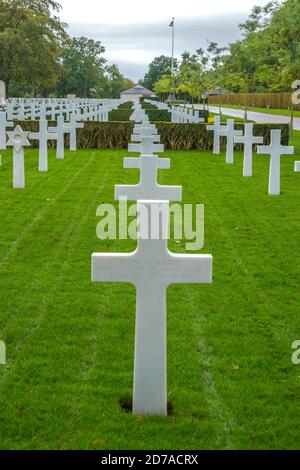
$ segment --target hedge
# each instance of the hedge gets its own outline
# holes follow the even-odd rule
[[[119,109],[132,109],[133,107],[133,102],[129,101],[127,102],[121,103],[118,108]]]
[[[117,121],[121,122],[120,121],[128,122],[130,117],[133,113],[133,109],[125,108],[121,108],[123,109],[117,108],[119,109],[115,109],[109,112],[108,117],[109,122]]]
[[[77,133],[78,149],[123,149],[127,148],[134,127],[134,123],[128,122],[86,122],[84,129],[78,129]],[[206,151],[213,149],[213,133],[206,130],[206,124],[198,124],[192,123],[180,124],[176,123],[156,122],[157,128],[161,137],[161,141],[167,150],[194,150]],[[254,124],[254,135],[263,136],[265,145],[270,144],[270,131],[273,129],[282,129],[282,145],[288,145],[289,141],[289,128],[288,124]],[[16,122],[26,131],[36,132],[38,129],[38,121],[26,121],[22,122]],[[225,150],[226,139],[222,137],[222,149]],[[236,124],[236,129],[244,129],[244,124]],[[38,141],[32,141],[32,147],[38,147]],[[55,147],[55,142],[49,142],[50,149]],[[67,147],[70,139],[66,135],[66,145]],[[241,149],[242,145],[237,145],[236,148]],[[50,127],[56,124],[49,122]]]
[[[151,121],[156,121],[171,122],[171,113],[167,110],[160,110],[155,107],[156,108],[150,109],[146,109],[146,113],[149,117],[150,122]],[[133,109],[119,109],[119,108],[109,112],[109,120],[110,122],[115,121],[126,121],[128,122],[130,117],[133,113]]]

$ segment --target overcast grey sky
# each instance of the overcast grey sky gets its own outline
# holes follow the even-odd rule
[[[69,25],[69,32],[73,37],[82,35],[96,39],[101,40],[106,49],[105,56],[110,63],[116,63],[124,75],[136,81],[144,76],[147,66],[154,58],[162,54],[171,56],[171,30],[168,26],[173,15],[176,17],[176,57],[186,50],[193,52],[200,47],[205,47],[208,40],[214,41],[223,46],[242,37],[238,25],[246,19],[254,5],[265,5],[269,0],[196,0],[157,0],[134,2],[127,2],[123,0],[113,0],[104,2],[100,0],[58,0],[63,7],[61,16]]]

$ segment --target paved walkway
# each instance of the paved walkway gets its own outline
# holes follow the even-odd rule
[[[264,113],[248,111],[248,120],[253,121],[257,123],[285,123],[290,124],[290,119],[288,116],[276,115]],[[224,115],[230,116],[244,119],[244,110],[235,109],[229,108],[221,108]],[[300,130],[300,118],[294,118],[294,130]],[[219,114],[219,107],[213,106],[209,106],[209,110],[214,113]],[[201,109],[204,107],[201,105],[196,105],[195,108],[197,109]]]

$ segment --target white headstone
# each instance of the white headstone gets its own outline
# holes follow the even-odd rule
[[[263,144],[264,138],[258,136],[254,136],[253,131],[254,126],[253,123],[246,123],[245,126],[245,132],[244,136],[234,136],[234,142],[237,143],[244,144],[244,154],[243,177],[252,177],[253,146],[257,144]]]
[[[145,200],[149,199],[153,200],[182,201],[182,188],[174,186],[166,186],[158,185],[157,180],[157,175],[158,169],[170,169],[170,159],[159,158],[156,156],[147,156],[143,155],[138,158],[124,158],[124,168],[131,168],[140,169],[141,177],[139,185],[119,185],[115,187],[115,199],[125,198],[131,201],[136,201],[141,199]]]
[[[129,152],[137,152],[142,154],[143,155],[152,155],[155,153],[163,153],[164,151],[164,145],[160,144],[157,144],[153,143],[153,136],[143,136],[141,139],[141,143],[135,144],[129,144],[128,149]]]
[[[17,189],[21,189],[25,188],[25,178],[24,155],[24,146],[30,146],[28,139],[29,132],[23,132],[20,126],[18,126],[12,131],[7,132],[9,138],[7,144],[9,146],[13,146],[13,188]]]
[[[79,123],[76,118],[76,116],[74,113],[71,116],[71,118],[70,123],[68,123],[66,124],[66,128],[69,128],[70,132],[70,151],[76,151],[77,149],[77,129],[81,129],[84,128],[84,124],[83,123]]]
[[[212,257],[208,255],[176,255],[168,251],[168,240],[164,238],[163,234],[168,233],[169,223],[169,202],[138,201],[138,206],[140,231],[138,237],[138,248],[134,253],[128,254],[107,253],[103,254],[96,253],[92,255],[92,282],[121,282],[135,285],[137,294],[136,311],[135,356],[134,372],[133,413],[139,415],[167,415],[167,373],[166,342],[166,295],[168,287],[173,284],[208,284],[212,282]],[[153,206],[163,211],[156,211],[156,220],[151,216],[147,221],[147,231],[151,232],[153,224],[158,225],[161,230],[158,239],[143,239],[141,235],[145,221],[141,215],[146,207],[148,214],[150,214]]]
[[[281,146],[281,130],[271,130],[271,144],[268,146],[262,146],[258,147],[257,152],[259,154],[266,154],[271,156],[270,164],[269,185],[269,195],[280,195],[280,164],[282,155],[294,155],[294,147],[290,146]]]
[[[295,161],[294,168],[295,172],[300,172],[300,161]]]
[[[207,130],[209,131],[213,131],[214,133],[213,150],[213,154],[220,154],[220,139],[221,137],[219,132],[227,128],[225,127],[227,126],[221,125],[221,120],[220,116],[215,116],[213,125],[207,125]]]
[[[29,139],[34,140],[39,140],[39,172],[48,172],[48,140],[57,140],[57,135],[53,132],[48,132],[48,124],[47,120],[41,119],[39,122],[39,132],[35,133],[30,133]]]
[[[57,117],[57,126],[52,128],[48,129],[50,133],[55,133],[57,138],[57,150],[56,155],[57,159],[64,159],[64,148],[65,150],[64,141],[64,135],[68,133],[70,133],[70,129],[66,126],[65,125],[64,121],[64,117],[61,115]]]
[[[218,131],[219,135],[224,136],[226,136],[227,140],[226,151],[226,163],[229,164],[233,164],[234,162],[234,138],[237,136],[242,136],[243,132],[240,130],[236,130],[234,129],[235,121],[231,119],[229,119],[225,128],[226,129],[224,129]]]
[[[13,122],[8,122],[6,117],[6,113],[4,112],[0,112],[0,149],[5,150],[7,147],[7,133],[6,129],[14,126]]]
[[[6,100],[6,85],[4,81],[0,81],[0,100]]]

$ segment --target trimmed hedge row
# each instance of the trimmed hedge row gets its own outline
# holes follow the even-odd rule
[[[133,130],[134,124],[130,122],[86,122],[84,129],[78,129],[77,133],[78,149],[126,149],[130,140]],[[213,133],[206,130],[206,124],[199,124],[189,123],[183,124],[160,122],[156,122],[157,128],[161,137],[161,141],[167,150],[195,150],[206,151],[213,149]],[[289,139],[289,128],[288,124],[256,124],[254,127],[254,135],[263,136],[265,145],[270,144],[270,134],[272,129],[282,129],[282,145],[288,145]],[[23,122],[17,122],[25,131],[36,132],[38,129],[38,121],[25,121]],[[226,139],[222,137],[222,149],[225,150]],[[244,124],[237,124],[236,129],[244,129]],[[38,147],[38,141],[32,141],[32,147]],[[49,142],[49,148],[55,147],[55,142]],[[69,143],[69,137],[66,135],[66,147]],[[241,149],[242,145],[237,145],[236,148]],[[49,123],[50,126],[55,125],[55,123]]]
[[[133,102],[129,101],[127,102],[121,103],[118,108],[119,109],[132,109],[133,107]]]
[[[156,121],[171,122],[171,115],[168,110],[160,110],[155,107],[152,109],[153,108],[146,109],[146,112],[149,117],[150,122],[151,121]],[[133,111],[132,109],[119,109],[119,108],[109,112],[109,122],[124,121],[128,122],[131,115],[132,115]]]
[[[133,109],[129,109],[128,107],[126,108],[121,108],[115,109],[109,112],[108,117],[109,122],[114,122],[118,121],[118,122],[122,121],[124,122],[128,122],[130,117],[133,113]]]

